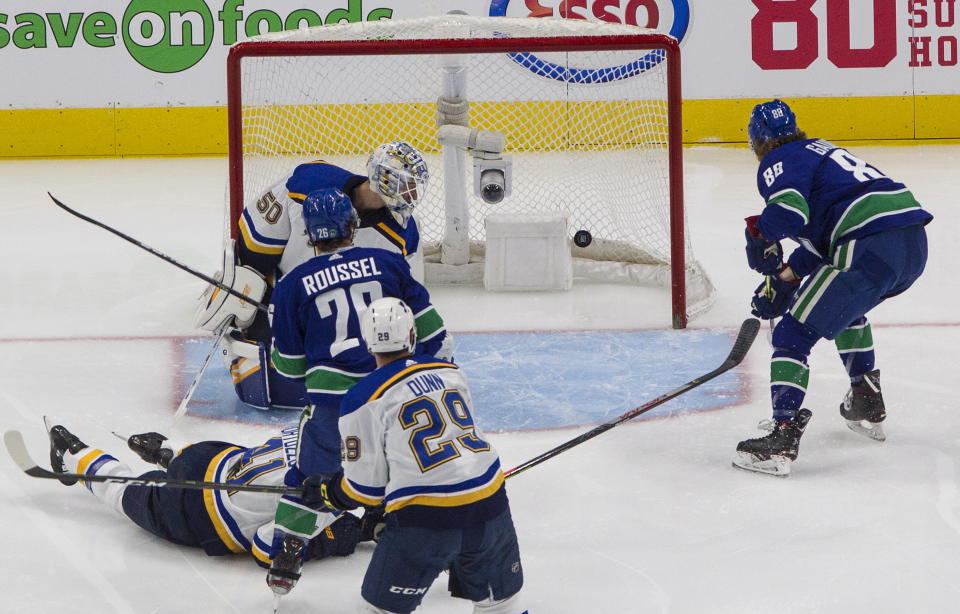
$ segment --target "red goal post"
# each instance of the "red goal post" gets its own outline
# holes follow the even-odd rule
[[[490,212],[563,212],[569,214],[570,234],[587,229],[593,240],[589,247],[571,246],[578,276],[669,286],[674,328],[684,328],[689,315],[705,311],[713,300],[713,286],[695,258],[685,230],[682,157],[680,51],[677,41],[668,35],[636,27],[560,20],[469,17],[459,15],[317,27],[256,37],[232,46],[228,59],[229,184],[228,198],[230,233],[235,238],[241,209],[297,163],[320,158],[362,174],[366,157],[379,142],[405,139],[425,154],[432,175],[427,193],[415,211],[430,272],[443,264],[452,226],[459,226],[468,251],[456,269],[465,271],[482,258],[482,214]],[[470,102],[470,127],[501,132],[505,138],[504,157],[513,156],[512,193],[496,206],[485,203],[470,191],[473,172],[452,173],[437,138],[436,97],[450,93],[451,74],[469,74],[470,85],[454,86],[454,92]],[[456,223],[451,223],[451,185],[467,191]]]

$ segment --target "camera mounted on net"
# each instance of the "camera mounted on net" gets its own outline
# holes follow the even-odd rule
[[[505,137],[502,132],[477,130],[464,126],[448,124],[440,127],[437,138],[441,144],[464,148],[474,159],[474,193],[487,204],[496,204],[511,195],[512,175],[512,163],[510,157],[502,154],[505,144]]]

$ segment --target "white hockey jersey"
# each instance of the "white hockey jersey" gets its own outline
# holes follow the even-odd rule
[[[255,492],[212,490],[204,490],[203,495],[206,509],[222,541],[234,552],[250,551],[259,561],[269,564],[269,549],[273,534],[273,522],[279,496]],[[226,450],[210,463],[205,477],[206,481],[224,481],[232,483],[283,486],[286,470],[295,464],[299,427],[291,426],[283,429],[279,435],[272,437],[259,446],[248,448],[233,448]]]
[[[340,427],[343,453],[343,477],[335,487],[338,498],[345,497],[359,504],[372,506],[384,503],[388,514],[394,514],[401,525],[440,527],[463,527],[492,518],[506,508],[507,502],[498,454],[474,423],[471,398],[464,376],[456,365],[424,355],[394,362],[370,374],[348,392],[341,405]]]

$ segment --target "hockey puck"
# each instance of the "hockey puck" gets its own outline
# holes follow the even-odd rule
[[[574,234],[573,240],[575,245],[581,248],[585,248],[592,243],[593,238],[590,232],[586,230],[579,230]]]

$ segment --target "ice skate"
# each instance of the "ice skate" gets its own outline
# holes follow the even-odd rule
[[[68,452],[75,454],[88,447],[82,441],[64,427],[60,425],[50,426],[45,416],[44,421],[48,429],[48,433],[50,444],[50,460],[52,470],[57,473],[66,473],[63,460],[64,454]],[[68,486],[74,485],[78,479],[65,477],[63,478],[58,478],[61,483]]]
[[[886,418],[885,408],[879,382],[879,370],[874,370],[863,375],[862,383],[851,386],[840,406],[840,412],[850,430],[876,441],[885,441],[885,434],[881,424]]]
[[[736,454],[733,460],[733,466],[743,469],[778,476],[789,476],[791,463],[797,458],[799,441],[812,415],[809,409],[800,409],[794,419],[775,422],[772,429],[766,435],[756,438],[742,441],[738,444]]]
[[[274,555],[267,577],[267,584],[276,595],[286,595],[297,583],[301,576],[300,572],[303,562],[303,554],[306,543],[301,539],[293,535],[287,535],[283,538],[281,551]]]
[[[149,433],[135,434],[130,436],[127,440],[128,447],[143,460],[148,463],[155,464],[164,469],[168,467],[175,454],[171,446],[167,437],[157,432],[147,432]]]

